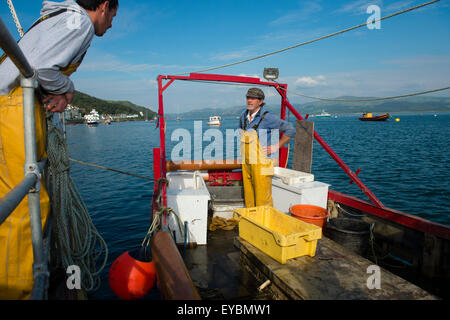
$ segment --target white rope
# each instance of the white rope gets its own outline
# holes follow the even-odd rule
[[[7,0],[8,5],[10,9],[12,16],[16,25],[16,26],[21,38],[25,35],[24,34],[23,29],[21,25],[18,17],[13,4],[12,1],[13,0]]]
[[[68,147],[61,131],[53,125],[51,120],[48,121],[48,144],[47,151],[49,167],[48,170],[47,185],[51,186],[52,194],[52,210],[54,217],[53,238],[58,252],[56,256],[57,261],[66,271],[69,266],[76,265],[81,269],[82,280],[82,288],[88,292],[98,289],[100,282],[99,274],[105,266],[107,261],[108,251],[107,244],[98,232],[95,227],[88,212],[87,208],[75,184],[70,176],[70,162],[68,156]],[[97,269],[96,263],[98,258],[104,254],[104,259],[101,267]]]
[[[177,76],[184,75],[191,73],[201,73],[215,70],[232,66],[252,61],[283,52],[322,40],[337,35],[357,29],[365,26],[370,25],[375,23],[407,12],[412,11],[437,2],[441,0],[434,0],[397,12],[387,16],[352,27],[339,31],[330,34],[308,41],[275,51],[264,54],[251,58],[219,66],[191,72],[187,72],[178,74],[174,74]]]

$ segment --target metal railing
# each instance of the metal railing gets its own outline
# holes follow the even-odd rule
[[[22,181],[17,185],[5,196],[0,201],[0,225],[4,222],[28,194],[31,234],[34,260],[33,263],[33,273],[34,285],[30,299],[47,299],[47,292],[49,275],[48,268],[48,254],[49,238],[44,240],[41,220],[40,199],[39,193],[40,189],[41,173],[45,165],[45,160],[38,163],[36,149],[36,130],[34,105],[35,91],[38,86],[36,74],[24,55],[22,51],[1,18],[0,19],[0,46],[19,70],[21,74],[21,79],[20,84],[23,90],[23,104],[24,136],[25,156],[24,177]]]

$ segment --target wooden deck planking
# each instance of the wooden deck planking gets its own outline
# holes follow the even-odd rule
[[[290,260],[284,265],[280,264],[246,241],[236,236],[234,243],[253,265],[269,279],[291,299],[302,300],[403,300],[438,299],[420,288],[393,274],[386,270],[381,268],[381,289],[367,289],[367,278],[372,275],[367,273],[367,268],[374,263],[359,256],[347,249],[325,237],[319,240],[315,257],[306,256]]]

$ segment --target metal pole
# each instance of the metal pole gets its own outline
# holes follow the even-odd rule
[[[28,196],[29,206],[30,222],[32,241],[34,259],[33,266],[33,277],[35,281],[40,281],[48,279],[48,273],[47,258],[44,252],[43,233],[41,220],[40,197],[39,195],[41,175],[39,169],[39,164],[37,163],[36,146],[35,104],[34,106],[35,94],[35,90],[38,84],[34,75],[30,78],[21,78],[21,84],[23,91],[23,106],[24,128],[25,150],[25,174],[34,173],[38,178],[35,188],[31,189]]]
[[[163,78],[162,76],[158,76],[158,90],[159,104],[159,108],[158,115],[159,113],[160,136],[161,162],[162,178],[166,178],[167,169],[165,164],[166,162],[166,153],[165,134],[166,124],[164,116],[163,98],[163,94],[164,90],[162,86],[162,82]],[[162,186],[163,190],[163,206],[167,206],[167,201],[166,186],[165,184]],[[169,84],[173,82],[173,81],[167,84],[165,88],[167,88]]]
[[[36,139],[35,108],[34,104],[35,98],[35,90],[38,86],[35,73],[25,56],[1,18],[0,19],[0,46],[19,70],[22,75],[21,82],[21,86],[23,90],[23,108],[24,130],[25,160],[25,178],[19,186],[19,188],[27,187],[29,192],[28,195],[31,233],[34,259],[33,266],[33,278],[39,288],[38,293],[34,288],[32,298],[42,299],[46,297],[45,291],[48,286],[48,280],[49,276],[47,262],[47,255],[45,254],[41,219],[40,200],[39,196],[41,175],[40,171],[45,165],[45,161],[37,162],[36,149]],[[17,201],[17,195],[13,195],[13,200]],[[30,186],[30,179],[33,179],[34,184]]]
[[[34,76],[34,72],[17,43],[15,39],[14,39],[6,26],[0,17],[0,46],[3,50],[10,58],[25,78],[30,78]]]
[[[17,185],[7,194],[0,200],[0,225],[5,221],[16,208],[29,192],[30,189],[36,185],[37,180],[37,176],[33,174],[27,174],[21,182]]]
[[[32,290],[30,300],[47,300],[48,298],[49,276],[49,272],[45,273],[41,273],[35,278],[34,285]],[[44,256],[47,257],[49,256],[50,248],[53,219],[52,215],[48,215],[47,224],[45,230],[45,235],[43,240],[44,246]]]

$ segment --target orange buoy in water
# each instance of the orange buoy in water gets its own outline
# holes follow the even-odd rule
[[[154,262],[152,262],[150,253],[143,248],[139,248],[124,253],[115,260],[110,269],[109,274],[109,284],[112,290],[119,298],[127,300],[138,299],[144,297],[152,288],[154,284],[156,276],[156,271]]]

